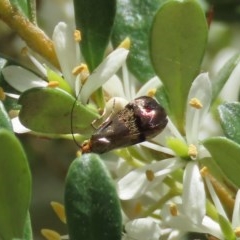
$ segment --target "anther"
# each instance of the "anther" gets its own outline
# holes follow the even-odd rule
[[[59,86],[59,82],[57,81],[50,81],[47,86],[51,88],[55,88]]]
[[[81,64],[77,66],[72,70],[72,74],[76,76],[77,75],[83,72],[87,72],[89,75],[89,71],[88,68],[86,64]]]
[[[142,204],[139,202],[137,202],[134,208],[134,215],[139,215],[142,211]]]
[[[62,222],[65,223],[66,223],[66,220],[65,209],[63,205],[57,202],[52,201],[51,204],[52,207],[54,211]]]
[[[55,231],[48,229],[43,229],[42,228],[41,233],[47,240],[61,240],[61,238],[60,234]]]
[[[0,100],[3,101],[6,99],[6,95],[2,87],[0,87]]]
[[[76,42],[80,42],[81,40],[81,32],[79,30],[75,30],[74,33],[74,39]]]
[[[204,177],[208,176],[209,174],[208,168],[204,166],[200,171],[201,176]]]
[[[193,158],[196,158],[198,154],[197,148],[194,144],[190,144],[188,147],[188,155]]]
[[[197,109],[201,109],[203,106],[200,100],[196,98],[192,98],[189,102],[190,106],[191,106]]]
[[[84,83],[87,79],[89,76],[89,70],[86,64],[80,64],[80,65],[75,67],[72,71],[72,73],[75,77],[76,76],[80,74],[81,83],[84,84]]]
[[[151,182],[152,181],[154,180],[155,176],[153,171],[151,170],[146,170],[146,172],[145,172],[147,180]]]
[[[154,88],[150,89],[147,93],[147,96],[152,97],[154,97],[156,93],[156,88]]]
[[[237,238],[239,238],[240,236],[240,227],[236,227],[234,230],[234,232]]]
[[[122,41],[118,47],[119,48],[131,49],[130,48],[131,42],[129,37],[126,38]]]
[[[170,213],[172,216],[177,216],[178,214],[178,210],[176,204],[172,203],[172,205],[171,203],[169,207]]]

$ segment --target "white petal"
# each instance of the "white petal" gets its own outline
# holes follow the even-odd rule
[[[36,75],[29,71],[19,66],[6,66],[2,71],[4,78],[12,87],[21,92],[23,92],[31,88],[36,87],[45,87],[47,86],[47,82],[46,82]]]
[[[235,201],[233,213],[232,220],[232,225],[234,229],[235,229],[235,228],[240,226],[240,190],[238,190]]]
[[[136,219],[132,221],[127,223],[125,226],[126,233],[127,237],[126,239],[146,240],[159,240],[161,233],[161,231],[159,225],[151,219],[147,218],[142,218],[140,219]]]
[[[200,224],[206,212],[205,206],[206,204],[206,198],[203,180],[200,174],[198,164],[194,161],[190,161],[187,165],[184,173],[183,190],[183,210],[185,215],[189,217],[192,221],[192,222],[196,224]]]
[[[52,38],[53,38],[54,47],[59,61],[64,78],[70,85],[73,89],[74,88],[75,82],[75,77],[72,73],[72,71],[76,66],[80,64],[80,57],[79,55],[80,51],[78,43],[75,41],[74,36],[74,29],[73,29],[65,23],[61,22],[56,25],[56,26],[54,30]]]
[[[113,116],[125,107],[128,103],[129,102],[125,99],[120,97],[114,97],[112,98],[106,103],[105,108],[104,115],[106,116],[102,116],[105,118],[109,116],[109,115],[113,115],[111,117]]]
[[[152,89],[156,89],[160,87],[162,84],[160,80],[157,76],[156,76],[152,78],[143,85],[139,90],[136,95],[136,97],[144,96],[148,94],[148,91]]]
[[[18,117],[14,117],[16,118],[11,119],[13,127],[14,132],[17,133],[21,134],[24,133],[30,132],[30,130],[23,126],[20,122]]]
[[[207,216],[205,216],[203,220],[201,228],[202,230],[202,232],[204,232],[214,236],[219,239],[225,239],[222,232],[220,227],[218,223],[214,221],[210,218]]]
[[[161,184],[162,180],[170,173],[176,169],[182,166],[182,161],[176,158],[169,158],[171,159],[167,159],[156,162],[134,170],[129,173],[121,179],[118,182],[118,191],[120,199],[125,200],[137,198],[156,186],[156,185]],[[153,180],[149,181],[146,176],[146,171],[149,170],[153,171],[155,176]]]
[[[83,85],[80,98],[82,103],[86,104],[91,94],[100,87],[113,76],[116,72],[122,65],[123,63],[126,59],[129,51],[123,48],[118,48],[106,57],[103,61],[93,72],[89,77],[85,84]]]
[[[209,109],[211,101],[212,90],[210,81],[207,73],[203,73],[198,76],[193,82],[189,92],[187,105],[186,116],[186,135],[188,144],[193,144],[197,145],[198,141],[198,137],[199,129],[204,118]],[[201,102],[203,106],[201,109],[197,109],[189,105],[189,101],[193,98],[197,98]]]
[[[117,75],[113,75],[108,81],[104,83],[103,87],[104,91],[106,91],[108,95],[110,95],[112,97],[118,97],[125,98],[125,96],[122,83],[118,76]]]
[[[210,180],[209,180],[207,176],[205,179],[206,183],[207,186],[212,199],[215,206],[219,214],[226,218],[227,219],[228,219],[227,215],[221,203],[221,202],[218,197],[212,185]]]

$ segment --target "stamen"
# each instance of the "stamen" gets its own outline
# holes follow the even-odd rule
[[[3,101],[6,99],[6,95],[2,87],[0,87],[0,100]]]
[[[151,182],[152,181],[154,180],[155,176],[153,171],[151,170],[146,170],[146,172],[145,172],[147,180]]]
[[[172,204],[171,203],[169,207],[171,215],[173,216],[177,216],[178,214],[178,212],[177,205],[173,203]]]
[[[240,236],[240,226],[236,228],[235,228],[234,232],[237,238],[239,238]]]
[[[198,152],[196,146],[194,144],[190,144],[188,148],[188,155],[193,158],[196,158],[198,154]]]
[[[76,153],[76,157],[81,157],[82,155],[82,150],[78,150]]]
[[[130,48],[131,42],[129,37],[126,38],[122,41],[118,47],[119,48],[131,49]]]
[[[152,97],[154,97],[156,93],[156,88],[154,88],[150,89],[147,93],[147,96]]]
[[[52,201],[51,204],[52,207],[54,211],[62,222],[66,224],[66,220],[65,209],[63,205],[57,202]]]
[[[209,172],[208,173],[208,168],[207,167],[203,167],[200,171],[201,176],[204,177],[208,176]]]
[[[43,229],[42,228],[41,233],[47,240],[61,240],[61,238],[60,234],[55,231],[48,229]]]
[[[50,81],[47,86],[51,88],[55,88],[59,86],[59,82],[57,81]]]
[[[200,100],[196,98],[192,98],[189,102],[190,106],[191,106],[197,109],[201,109],[203,106]]]
[[[139,202],[137,202],[134,208],[134,215],[139,215],[141,213],[142,209],[142,204]]]
[[[21,50],[21,55],[23,56],[27,56],[28,55],[28,51],[27,47],[23,47]]]
[[[85,64],[80,64],[80,65],[75,67],[72,71],[72,73],[75,77],[76,76],[80,74],[81,83],[84,84],[89,76],[89,70],[87,65]]]
[[[79,30],[75,30],[74,33],[74,39],[76,42],[80,42],[81,40],[81,32]]]

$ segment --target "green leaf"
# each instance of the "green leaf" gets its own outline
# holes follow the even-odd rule
[[[224,132],[227,137],[239,144],[240,144],[240,120],[239,122],[240,116],[240,103],[238,102],[234,102],[232,103],[226,103],[219,106],[218,109],[219,114],[222,127]]]
[[[13,131],[13,130],[12,126],[11,121],[6,111],[2,102],[0,100],[0,129],[3,128],[5,128],[9,130],[9,131]]]
[[[82,32],[81,50],[91,72],[97,67],[102,60],[104,56],[105,50],[109,42],[110,35],[112,30],[116,9],[116,0],[104,0],[100,1],[90,0],[74,0],[75,18],[77,28]]]
[[[214,101],[215,100],[225,84],[235,68],[238,64],[240,61],[240,54],[235,54],[228,60],[218,73],[212,80],[212,90],[213,88],[212,97],[212,101]]]
[[[191,0],[174,0],[172,1],[168,1],[161,6],[154,19],[150,37],[150,56],[156,73],[160,78],[164,85],[168,96],[171,110],[174,116],[174,120],[178,125],[180,130],[183,130],[184,118],[187,97],[192,82],[199,72],[206,45],[208,29],[204,13],[197,1]]]
[[[28,165],[28,162],[23,149],[20,143],[14,135],[14,134],[5,129],[0,129],[0,174],[0,238],[3,240],[7,240],[15,238],[22,238],[24,233],[24,229],[27,217],[30,202],[31,194],[31,177]]]
[[[155,75],[150,59],[148,45],[149,47],[149,36],[150,30],[154,15],[159,7],[160,3],[164,0],[147,0],[139,2],[140,1],[124,0],[118,0],[117,5],[117,12],[113,31],[112,40],[115,47],[127,37],[130,37],[131,41],[131,47],[127,62],[130,70],[141,82],[145,82]]]
[[[212,137],[214,138],[209,138],[204,141],[203,144],[207,149],[210,153],[213,159],[228,179],[229,180],[239,188],[240,186],[240,180],[239,176],[240,168],[240,145],[239,145],[231,140],[223,137]]]
[[[19,104],[23,106],[22,107],[19,116],[21,123],[26,127],[34,131],[38,132],[56,134],[68,134],[72,132],[84,134],[89,134],[93,130],[89,128],[93,120],[95,120],[99,115],[95,112],[89,108],[77,102],[75,98],[66,92],[60,89],[44,88],[33,88],[28,90],[22,94],[19,100]],[[71,123],[73,124],[71,130]]]
[[[67,219],[68,231],[71,240],[120,240],[122,228],[120,205],[116,191],[112,180],[104,164],[97,154],[84,154],[83,156],[74,160],[69,169],[66,180],[65,197],[65,207]]]
[[[219,218],[218,218],[221,229],[224,236],[224,239],[231,240],[235,240],[237,239],[235,234],[233,230],[230,222],[226,218],[219,214]]]

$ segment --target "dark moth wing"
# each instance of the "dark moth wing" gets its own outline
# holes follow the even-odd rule
[[[83,147],[83,153],[86,152],[104,153],[114,149],[119,148],[130,146],[139,143],[156,136],[164,129],[167,124],[167,117],[164,108],[159,105],[153,98],[145,96],[136,99],[129,103],[110,120],[103,123],[97,131],[93,134],[91,138]]]

